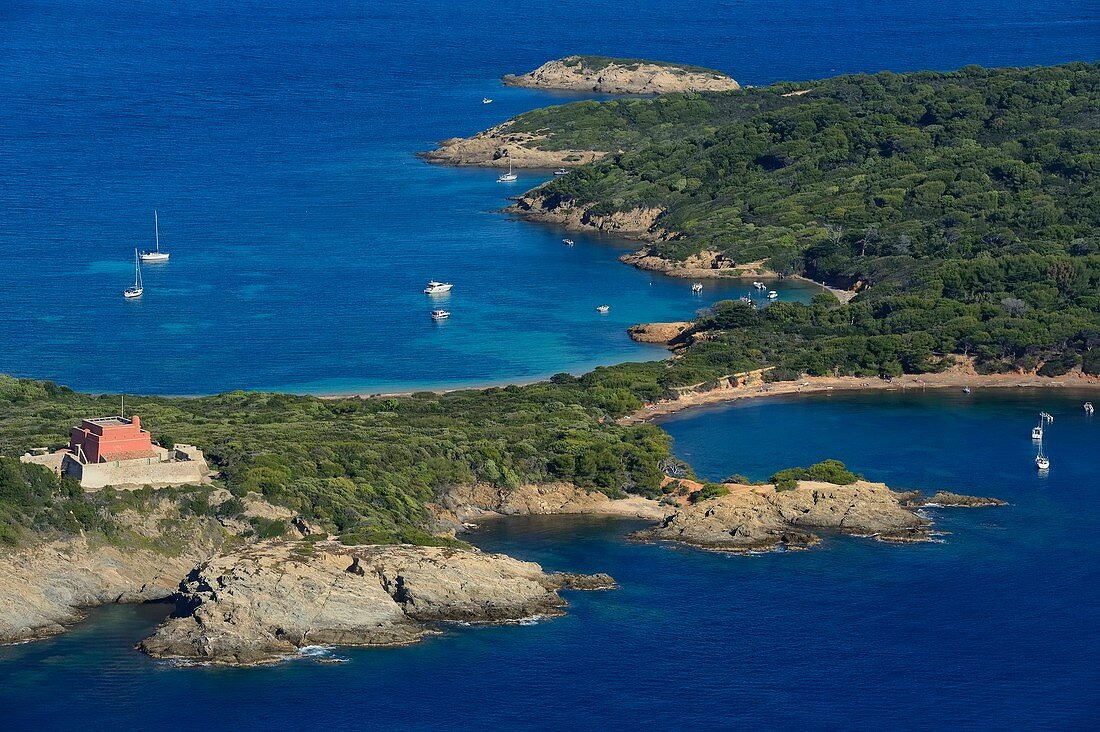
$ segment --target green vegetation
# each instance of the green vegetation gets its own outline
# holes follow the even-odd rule
[[[730,493],[729,488],[723,485],[711,483],[707,483],[699,490],[694,492],[689,495],[689,501],[694,504],[702,501],[727,495]]]
[[[784,84],[738,92],[580,103],[520,115],[516,127],[547,134],[539,146],[621,151],[540,188],[549,208],[568,200],[601,214],[643,207],[664,209],[657,226],[676,233],[653,247],[672,261],[711,248],[739,263],[763,261],[780,274],[801,274],[864,293],[846,308],[820,301],[811,306],[778,305],[756,315],[731,303],[719,303],[702,327],[718,337],[687,356],[696,368],[680,365],[681,383],[693,383],[755,363],[781,366],[769,378],[795,378],[799,372],[889,376],[944,368],[951,354],[974,356],[982,372],[1033,370],[1053,377],[1081,365],[1089,373],[1100,371],[1100,358],[1093,350],[1100,340],[1100,218],[1100,65],[1079,63],[1047,68],[989,70],[971,66],[957,72],[847,76],[803,85]]]
[[[1053,68],[842,77],[813,84],[802,96],[783,96],[799,87],[788,83],[744,92],[579,103],[520,115],[517,129],[546,132],[545,146],[624,151],[545,185],[548,200],[573,200],[601,212],[655,205],[667,210],[659,225],[682,234],[655,246],[673,260],[705,248],[719,249],[739,263],[766,258],[774,269],[860,287],[862,294],[845,306],[824,295],[808,305],[780,303],[759,311],[741,302],[716,302],[694,325],[697,342],[673,360],[599,368],[579,378],[564,374],[530,386],[376,399],[334,399],[238,392],[194,399],[144,398],[128,402],[156,432],[203,448],[235,500],[211,507],[208,490],[175,495],[184,515],[238,517],[251,490],[350,542],[454,543],[426,532],[427,504],[450,486],[483,482],[503,489],[554,479],[617,496],[627,492],[660,498],[663,467],[671,466],[668,435],[652,425],[620,426],[614,420],[682,386],[707,383],[723,375],[770,366],[769,381],[832,373],[873,377],[938,371],[967,355],[986,373],[1024,369],[1055,376],[1076,368],[1100,374],[1100,200],[1096,188],[1100,126],[1100,65],[1074,64]],[[0,461],[0,541],[15,543],[24,532],[110,530],[112,513],[151,499],[151,490],[89,496],[43,470]],[[0,455],[64,444],[68,428],[83,416],[113,413],[116,397],[83,395],[53,384],[0,376]],[[859,477],[834,460],[773,475],[781,490],[804,478],[849,484]],[[283,521],[252,521],[256,536],[276,536],[287,530]]]
[[[826,482],[841,485],[849,485],[863,478],[862,476],[847,469],[843,462],[834,459],[830,459],[812,465],[808,468],[796,467],[779,471],[772,475],[768,482],[775,484],[777,490],[789,490],[797,487],[797,482],[802,480]]]
[[[78,483],[71,478],[58,478],[52,471],[40,466],[21,464],[16,458],[0,457],[0,544],[17,545],[26,530],[38,532],[56,531],[66,533],[103,528],[104,523],[91,501],[87,500]]]
[[[642,65],[655,66],[669,69],[671,71],[680,71],[686,73],[704,73],[725,76],[723,72],[713,69],[695,65],[633,58],[621,58],[593,55],[575,55],[561,59],[563,65],[570,67],[580,66],[593,71],[599,71],[613,64],[632,70]]]
[[[427,513],[424,505],[450,486],[482,481],[503,488],[560,479],[615,496],[628,492],[658,496],[662,474],[657,464],[670,455],[667,435],[652,425],[621,427],[611,418],[640,407],[642,395],[657,396],[662,388],[646,375],[661,368],[658,363],[634,369],[601,369],[578,379],[565,374],[542,384],[439,395],[426,393],[399,399],[322,399],[300,396],[238,392],[203,398],[142,398],[127,402],[153,429],[200,446],[223,476],[226,487],[238,498],[252,490],[337,534],[367,537],[374,541],[436,542],[421,530]],[[49,383],[0,377],[0,454],[15,455],[35,446],[63,446],[69,427],[84,416],[115,412],[117,399],[80,394]],[[31,499],[11,498],[0,496],[0,509],[13,525],[35,528],[58,525],[24,506]],[[203,495],[186,499],[186,509],[197,514],[233,513],[244,507],[238,502],[212,509]],[[256,535],[280,534],[286,526],[254,521]],[[56,484],[38,488],[36,502],[61,493]]]

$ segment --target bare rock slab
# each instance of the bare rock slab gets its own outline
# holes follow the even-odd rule
[[[560,615],[566,603],[557,593],[560,588],[599,589],[615,585],[608,576],[548,575],[537,565],[503,556],[451,548],[402,546],[346,547],[333,542],[311,545],[307,552],[299,541],[259,544],[231,554],[220,555],[196,568],[180,588],[181,617],[170,618],[138,646],[155,657],[228,665],[249,665],[276,661],[307,645],[389,646],[410,644],[437,630],[425,621],[508,622],[538,615]]]

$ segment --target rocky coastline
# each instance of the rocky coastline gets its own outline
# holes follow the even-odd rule
[[[677,542],[708,550],[737,553],[808,548],[820,542],[822,533],[844,534],[867,537],[889,543],[913,543],[931,541],[934,535],[932,521],[918,514],[914,508],[923,504],[918,494],[893,491],[884,484],[859,480],[849,486],[801,480],[795,488],[780,491],[773,485],[724,484],[725,494],[685,505],[656,526],[634,533],[636,539]],[[939,493],[955,496],[955,506],[994,506],[1005,504],[997,500]]]
[[[550,61],[527,74],[506,74],[502,79],[506,85],[540,89],[619,94],[659,94],[712,91],[717,92],[737,90],[741,88],[737,81],[719,71],[686,65],[642,60],[573,55]]]
[[[181,611],[139,644],[141,650],[157,658],[223,665],[254,665],[279,661],[311,645],[370,646],[406,646],[438,631],[432,623],[443,621],[474,623],[513,622],[537,616],[561,615],[567,602],[558,595],[560,589],[611,589],[616,585],[608,575],[547,574],[538,565],[504,556],[446,547],[384,546],[347,547],[331,541],[310,543],[278,541],[260,543],[233,553],[217,556],[193,570],[182,585],[178,600]]]
[[[294,519],[292,538],[241,540],[243,523],[194,517],[177,528],[174,553],[163,548],[121,548],[80,538],[45,543],[0,557],[0,643],[24,642],[54,635],[81,618],[84,608],[111,603],[174,599],[177,610],[138,646],[153,657],[191,663],[242,666],[271,663],[294,655],[305,646],[402,646],[439,632],[438,622],[503,623],[562,614],[567,604],[558,591],[614,589],[611,576],[545,572],[539,565],[468,548],[401,545],[344,546]],[[853,534],[895,543],[929,541],[933,535],[931,520],[916,512],[922,505],[973,507],[1004,505],[1002,500],[939,492],[930,499],[864,481],[845,486],[804,481],[789,491],[766,485],[723,484],[724,495],[693,501],[704,486],[694,480],[668,478],[674,489],[661,502],[637,496],[616,499],[563,482],[500,489],[485,483],[454,487],[430,504],[435,534],[448,537],[475,528],[475,520],[514,515],[604,515],[649,520],[655,525],[632,535],[638,540],[675,542],[703,549],[737,553],[812,547],[827,533]],[[169,502],[151,516],[130,516],[129,530],[155,533],[163,518],[179,519]],[[257,496],[248,496],[250,511],[259,515],[276,510]]]
[[[605,156],[607,152],[592,150],[557,150],[541,149],[536,144],[545,137],[540,135],[513,130],[514,121],[510,120],[466,138],[456,137],[440,141],[435,149],[419,153],[419,157],[429,162],[443,165],[530,169],[568,168],[590,163]]]

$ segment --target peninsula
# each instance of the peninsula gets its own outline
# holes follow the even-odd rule
[[[739,83],[720,71],[697,66],[648,60],[586,55],[573,55],[550,61],[530,72],[518,75],[508,74],[502,78],[506,85],[543,89],[592,92],[614,94],[660,94],[710,91],[721,92],[741,89]]]
[[[73,461],[48,459],[79,424],[140,424],[114,415],[116,396],[83,394],[51,383],[0,376],[0,640],[27,640],[63,630],[87,605],[173,597],[180,610],[142,646],[156,656],[235,664],[266,662],[316,642],[382,645],[412,642],[446,619],[497,622],[562,611],[561,588],[611,588],[610,577],[553,576],[532,565],[476,552],[461,539],[469,523],[492,515],[598,513],[646,518],[656,524],[638,537],[730,551],[809,547],[835,531],[894,541],[926,541],[933,531],[916,498],[870,482],[835,461],[778,471],[763,483],[735,476],[722,483],[705,483],[672,454],[670,436],[647,419],[656,413],[710,400],[845,385],[995,384],[1096,385],[1100,370],[1100,199],[1094,167],[1100,136],[1087,111],[1100,105],[1100,65],[1070,64],[1057,67],[857,76],[747,90],[578,103],[521,114],[482,139],[514,135],[503,155],[491,140],[465,163],[547,154],[581,167],[525,195],[513,212],[558,225],[632,236],[645,242],[647,262],[691,263],[691,269],[812,277],[850,294],[850,299],[822,293],[810,304],[779,302],[760,310],[742,301],[716,301],[691,321],[635,330],[636,337],[673,346],[668,360],[623,364],[522,386],[373,398],[332,398],[241,392],[194,398],[129,397],[151,439],[149,454],[202,457],[213,473],[210,485],[102,487],[50,469]],[[954,495],[948,486],[934,486],[938,506],[996,506],[997,500]]]

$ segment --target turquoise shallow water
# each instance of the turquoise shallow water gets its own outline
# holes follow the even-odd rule
[[[874,478],[928,490],[946,488],[1002,497],[1012,504],[1001,509],[928,511],[946,535],[939,544],[892,546],[855,538],[831,538],[811,551],[738,557],[626,540],[637,523],[610,519],[531,518],[489,522],[472,539],[481,547],[540,562],[549,570],[608,571],[622,584],[616,592],[568,593],[569,615],[529,626],[447,629],[444,635],[405,650],[333,650],[345,663],[327,666],[305,658],[262,669],[178,668],[150,660],[131,648],[166,612],[158,607],[105,607],[68,635],[40,643],[0,649],[0,706],[11,728],[84,729],[89,724],[147,729],[201,719],[206,727],[234,729],[673,729],[794,728],[807,729],[1094,729],[1100,718],[1100,632],[1097,628],[1100,511],[1095,500],[1099,423],[1082,417],[1079,398],[1062,394],[884,395],[821,397],[750,403],[684,414],[666,423],[680,455],[691,458],[709,479],[740,471],[761,477],[778,468],[834,455]],[[1057,416],[1049,432],[1053,467],[1045,479],[1035,474],[1029,430],[1040,407]]]
[[[231,5],[211,0],[169,5],[143,0],[10,0],[0,6],[0,361],[0,372],[53,379],[80,389],[192,395],[236,388],[322,392],[379,391],[523,380],[663,353],[630,342],[624,331],[631,323],[686,318],[715,298],[740,295],[740,285],[712,286],[693,298],[688,283],[640,273],[616,262],[624,244],[580,235],[573,249],[561,246],[562,232],[506,219],[498,212],[510,196],[543,179],[526,172],[515,186],[497,185],[495,172],[431,167],[413,157],[441,138],[474,132],[527,109],[577,98],[501,87],[499,77],[569,52],[592,52],[674,59],[721,67],[748,84],[878,69],[953,68],[964,64],[1047,63],[1100,56],[1100,27],[1093,2],[1037,2],[1010,11],[1000,3],[840,3],[700,2],[689,8],[647,0],[623,13],[618,3],[536,0],[514,14],[483,0],[394,4],[241,0]],[[134,247],[152,244],[152,208],[159,208],[163,243],[172,261],[145,269],[146,294],[139,303],[123,301]],[[454,281],[451,321],[435,326],[421,288],[429,278]],[[785,284],[782,297],[805,298],[809,293]],[[612,305],[606,318],[593,308]]]

